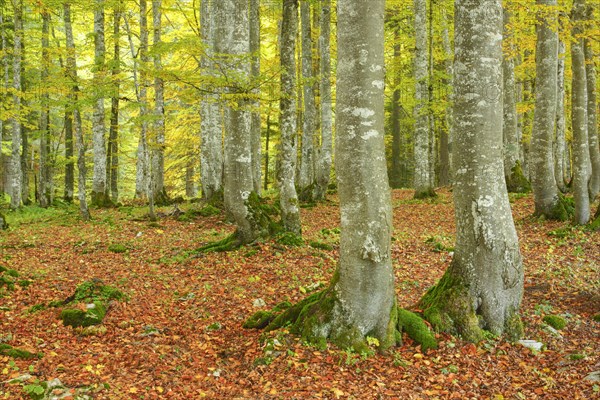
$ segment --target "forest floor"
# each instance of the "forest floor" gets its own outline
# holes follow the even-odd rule
[[[108,210],[92,210],[94,220],[81,223],[74,207],[43,210],[35,207],[6,215],[12,229],[1,233],[2,265],[16,270],[33,284],[26,287],[16,285],[13,291],[0,288],[0,341],[44,356],[27,361],[0,355],[0,399],[27,398],[42,382],[57,378],[68,388],[88,387],[90,399],[307,399],[312,398],[335,399],[600,399],[600,383],[584,379],[592,372],[600,370],[600,323],[592,320],[600,311],[600,233],[531,217],[534,202],[530,196],[510,196],[525,267],[525,292],[522,305],[525,337],[545,344],[540,352],[492,337],[474,346],[452,336],[438,335],[441,347],[425,354],[405,335],[404,344],[387,355],[365,355],[330,347],[324,351],[303,344],[285,331],[273,332],[261,340],[261,331],[241,329],[242,322],[258,309],[269,309],[284,300],[299,301],[312,289],[329,281],[338,258],[339,216],[337,199],[302,210],[305,245],[293,248],[269,241],[228,253],[213,253],[195,257],[191,251],[208,242],[222,238],[234,229],[222,216],[185,218],[163,216],[156,226],[141,218],[145,209],[131,206]],[[450,261],[455,232],[451,193],[443,190],[434,201],[414,201],[410,190],[393,192],[394,220],[393,260],[399,306],[410,307],[438,280]],[[122,289],[130,299],[112,303],[97,335],[85,336],[58,320],[59,307],[30,312],[32,306],[68,298],[80,283],[93,278]],[[545,315],[562,315],[568,326],[557,332],[541,321]],[[119,254],[108,250],[110,244],[123,244],[127,250]],[[8,383],[19,376],[26,381]]]

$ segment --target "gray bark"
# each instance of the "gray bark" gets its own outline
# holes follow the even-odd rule
[[[555,180],[558,188],[563,193],[567,190],[566,185],[567,180],[565,170],[566,172],[565,164],[570,161],[566,157],[565,122],[565,89],[564,85],[565,79],[565,53],[566,51],[564,42],[559,41],[558,77],[557,78],[557,98],[556,121],[556,131],[554,143],[554,166]]]
[[[504,173],[508,180],[511,176],[513,170],[519,160],[519,142],[517,130],[517,116],[516,87],[514,67],[515,67],[514,56],[514,47],[512,33],[509,31],[510,17],[509,13],[505,8],[504,13],[504,40],[510,42],[506,53],[503,57],[503,86],[504,90],[503,95],[503,128],[504,150]]]
[[[593,202],[600,193],[600,144],[598,132],[597,102],[596,87],[596,72],[595,63],[597,60],[589,37],[584,38],[584,51],[587,86],[587,131],[589,143],[589,149],[591,164],[591,174],[589,184],[589,190],[590,200]],[[586,13],[586,19],[591,23],[595,20],[593,14],[593,6],[588,3]]]
[[[95,64],[94,79],[94,84],[96,92],[94,98],[95,100],[92,121],[93,151],[94,157],[94,162],[92,188],[92,204],[104,206],[107,198],[106,171],[105,113],[103,87],[105,78],[105,57],[104,10],[105,0],[95,0],[94,21]]]
[[[297,153],[296,124],[297,119],[296,112],[296,64],[295,60],[296,46],[296,37],[298,26],[298,0],[284,0],[280,39],[281,87],[280,114],[281,137],[279,151],[278,185],[280,193],[281,218],[285,230],[298,234],[302,233],[301,228],[298,200],[295,185],[296,153]]]
[[[550,219],[563,219],[563,215],[558,215],[556,211],[560,204],[560,199],[554,176],[554,164],[552,150],[552,144],[555,130],[557,98],[558,54],[558,35],[553,26],[556,22],[558,9],[556,0],[537,0],[538,4],[547,6],[552,10],[539,17],[540,21],[536,27],[537,36],[536,53],[536,74],[535,89],[536,87],[534,118],[531,143],[531,180],[534,197],[536,215],[542,215]]]
[[[140,105],[139,117],[140,125],[140,135],[138,143],[136,170],[136,198],[148,198],[148,192],[150,173],[148,134],[148,125],[147,116],[149,111],[147,90],[148,84],[148,75],[147,71],[149,62],[148,49],[148,32],[147,9],[147,0],[140,0],[140,37],[139,54],[136,60],[140,60],[135,64],[139,67],[139,83],[137,86],[138,101]],[[132,56],[134,53],[133,43],[129,34]]]
[[[331,0],[322,0],[321,4],[320,31],[319,39],[320,57],[320,93],[321,145],[319,151],[318,167],[316,170],[316,199],[324,199],[329,185],[332,165],[332,110],[331,87],[331,48],[330,44],[331,6]]]
[[[48,81],[49,73],[49,36],[50,14],[46,11],[42,11],[42,38],[41,43],[42,47],[41,62],[42,67],[41,74],[42,91],[41,100],[40,127],[40,148],[38,190],[38,196],[40,207],[48,207],[51,202],[51,186],[50,181],[51,177],[49,161],[49,155],[50,145],[49,141],[50,127],[49,96],[48,88],[43,84]]]
[[[444,83],[448,91],[448,105],[446,109],[445,124],[445,131],[441,133],[440,148],[440,172],[439,181],[440,185],[447,185],[452,183],[452,152],[453,130],[452,99],[452,95],[451,91],[453,87],[453,54],[450,41],[449,26],[448,16],[445,10],[443,12],[444,28],[442,34],[442,41],[445,59],[444,61],[445,71],[448,77]]]
[[[351,331],[361,337],[372,336],[379,339],[382,346],[389,345],[390,319],[392,309],[395,305],[394,282],[390,252],[390,237],[392,230],[391,196],[388,184],[384,145],[384,22],[384,0],[338,0],[338,41],[337,116],[335,153],[341,212],[341,236],[340,245],[339,280],[333,287],[335,296],[339,301],[335,304],[331,324],[321,327],[322,332],[329,331],[328,336],[335,338]]]
[[[588,108],[586,71],[584,51],[584,41],[581,37],[582,29],[581,25],[583,21],[585,10],[585,0],[575,0],[573,7],[573,34],[574,40],[571,45],[572,71],[572,117],[573,139],[573,192],[575,203],[575,213],[574,222],[581,225],[588,224],[590,217],[590,199],[588,193],[588,185],[590,178],[590,153],[588,135],[588,123],[587,114]]]
[[[154,109],[154,122],[152,132],[149,142],[151,154],[151,175],[153,178],[153,186],[152,190],[154,199],[158,204],[162,204],[166,202],[167,198],[164,186],[164,159],[165,137],[165,121],[164,82],[162,76],[162,59],[160,47],[162,41],[161,37],[162,23],[162,0],[152,0],[153,24],[153,39],[154,53],[153,57],[155,78],[154,79],[154,94],[155,98]]]
[[[111,201],[116,204],[118,200],[118,194],[119,150],[119,108],[120,86],[119,76],[120,72],[120,29],[121,11],[117,5],[113,15],[113,26],[114,48],[112,66],[111,72],[113,81],[113,92],[111,100],[111,112],[109,134],[109,139],[107,149],[107,177],[106,181],[109,188],[110,196]]]
[[[210,201],[218,193],[222,190],[223,172],[223,129],[219,96],[210,85],[204,85],[207,91],[201,99],[200,112],[201,124],[200,128],[201,142],[201,174],[202,194],[203,198]],[[203,43],[204,52],[201,59],[201,68],[207,79],[215,75],[213,60],[214,54],[214,13],[211,8],[215,4],[210,0],[201,0],[201,35]]]
[[[498,107],[496,97],[491,97],[488,88],[501,95],[502,79],[502,8],[499,0],[482,0],[477,2],[457,0],[455,4],[455,72],[454,117],[456,132],[462,133],[454,138],[455,175],[454,196],[457,237],[453,261],[438,287],[427,293],[436,293],[427,304],[436,306],[425,310],[425,316],[438,312],[448,314],[440,318],[449,317],[453,327],[443,326],[443,330],[458,331],[465,339],[476,341],[482,338],[481,327],[495,334],[507,333],[518,337],[522,331],[512,325],[516,321],[523,291],[523,269],[517,236],[508,199],[504,176],[502,149],[502,107]]]
[[[415,16],[414,23],[416,40],[415,47],[415,83],[416,81],[414,116],[415,120],[414,147],[415,169],[414,183],[415,189],[415,198],[429,197],[434,195],[434,189],[432,185],[430,147],[431,147],[430,136],[430,117],[428,107],[429,92],[427,50],[428,49],[427,40],[426,0],[414,0]]]
[[[252,103],[251,128],[252,162],[252,170],[254,187],[254,191],[260,195],[261,191],[261,173],[262,169],[261,158],[261,122],[260,103],[259,99],[260,95],[260,89],[256,86],[253,92],[254,99]],[[250,0],[250,50],[252,59],[251,62],[251,75],[253,79],[253,86],[257,85],[260,74],[260,0]]]
[[[303,194],[306,190],[307,200],[312,200],[312,190],[311,186],[315,181],[314,161],[315,162],[314,140],[316,129],[316,110],[314,84],[313,69],[311,21],[310,10],[310,1],[306,0],[300,1],[301,29],[301,51],[303,102],[303,119],[301,148],[300,171],[298,182],[299,189]]]
[[[13,69],[13,111],[14,115],[11,119],[12,131],[12,145],[11,174],[12,178],[11,193],[11,200],[10,205],[11,209],[19,209],[22,205],[22,173],[21,157],[22,135],[22,126],[20,121],[21,107],[21,86],[22,50],[23,30],[22,19],[23,5],[22,0],[12,0],[14,12],[14,26]]]
[[[73,127],[77,151],[78,179],[78,196],[81,216],[85,220],[90,220],[90,215],[86,198],[86,177],[85,150],[80,112],[78,102],[79,90],[77,72],[77,66],[71,16],[71,10],[69,1],[63,4],[63,14],[65,29],[67,56],[66,65],[67,73],[71,80],[71,88],[69,96],[73,105],[72,118],[71,122]]]

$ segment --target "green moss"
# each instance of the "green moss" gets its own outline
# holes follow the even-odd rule
[[[7,344],[0,343],[0,355],[7,356],[12,358],[16,358],[28,360],[31,359],[41,357],[41,354],[35,354],[25,350],[15,348]]]
[[[435,192],[433,188],[428,188],[428,189],[420,191],[415,191],[413,198],[417,200],[428,199],[437,197],[437,195]]]
[[[1,265],[0,266],[0,273],[2,273],[8,270],[9,269]]]
[[[195,253],[224,252],[234,250],[238,248],[242,245],[240,241],[237,236],[237,232],[234,233],[219,241],[209,243],[195,250]]]
[[[111,252],[116,253],[124,253],[127,251],[127,247],[125,245],[118,243],[113,243],[108,246],[108,250]]]
[[[505,323],[504,332],[505,337],[509,342],[514,343],[523,337],[524,332],[524,328],[523,323],[520,316],[518,312],[513,310],[513,311],[507,319]]]
[[[292,307],[292,303],[288,301],[284,301],[279,303],[273,308],[272,312],[281,312],[286,310]]]
[[[212,204],[208,204],[198,211],[198,214],[204,217],[208,217],[218,215],[221,213],[221,210],[213,205]]]
[[[242,327],[246,329],[263,329],[272,322],[276,315],[271,312],[263,311],[262,310],[255,313],[249,318],[245,321]]]
[[[550,220],[562,221],[566,221],[574,215],[574,202],[572,198],[568,198],[561,195],[559,195],[559,199],[549,213],[545,214],[544,213],[544,217]]]
[[[548,315],[543,318],[544,322],[555,329],[560,330],[564,329],[565,328],[567,324],[566,320],[562,317],[558,315]]]
[[[7,269],[4,274],[12,277],[16,277],[15,278],[20,276],[20,275],[16,270],[12,269]]]
[[[97,300],[105,301],[116,300],[126,300],[126,295],[121,291],[113,286],[103,285],[101,280],[96,279],[84,282],[77,287],[73,296],[71,296],[65,304],[71,302],[83,302],[90,303]]]
[[[398,308],[398,331],[405,331],[411,339],[420,344],[423,352],[425,352],[431,349],[435,349],[438,347],[436,339],[424,322],[423,319],[416,314],[404,309]]]
[[[0,275],[0,288],[4,286],[5,287],[9,290],[14,290],[14,281],[10,278],[8,276],[4,276]]]
[[[41,311],[47,308],[45,304],[41,303],[33,306],[29,308],[27,312],[30,313],[34,313],[40,311]]]
[[[519,161],[517,161],[515,165],[512,167],[510,176],[506,177],[507,189],[509,193],[527,193],[531,191],[531,184],[525,176]]]
[[[304,245],[304,241],[301,236],[296,234],[292,232],[283,232],[278,235],[276,239],[276,242],[283,245],[295,247],[299,247],[303,245]]]
[[[329,244],[323,242],[317,241],[311,241],[309,244],[309,246],[314,248],[324,250],[329,251],[333,250],[333,246],[332,246]]]
[[[104,305],[101,301],[96,301],[91,303],[89,308],[85,311],[78,309],[65,309],[60,313],[60,318],[65,326],[80,327],[87,327],[93,325],[100,325],[106,314],[106,309]]]
[[[16,283],[20,286],[24,288],[26,288],[30,286],[33,282],[34,281],[28,280],[20,280]]]
[[[596,322],[600,322],[600,313],[597,314],[592,317],[592,319]]]
[[[599,206],[597,211],[592,222],[590,223],[589,228],[592,231],[600,231],[600,206]]]

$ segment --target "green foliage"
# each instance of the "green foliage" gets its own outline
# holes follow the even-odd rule
[[[558,315],[546,315],[543,319],[544,322],[555,329],[560,330],[564,329],[567,325],[567,321],[562,317]]]
[[[294,247],[299,247],[304,245],[304,241],[300,235],[296,235],[295,233],[291,232],[283,232],[276,236],[276,242],[283,245]]]
[[[405,331],[411,339],[420,344],[423,352],[426,352],[430,349],[436,349],[438,346],[437,341],[421,317],[414,313],[398,307],[398,331]]]
[[[116,253],[123,253],[127,252],[128,248],[124,245],[120,243],[113,243],[108,246],[108,250],[111,252]]]

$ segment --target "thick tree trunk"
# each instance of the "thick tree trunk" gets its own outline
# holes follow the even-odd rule
[[[562,193],[565,193],[567,189],[566,185],[567,181],[565,171],[565,164],[570,161],[566,157],[565,122],[565,89],[564,85],[565,79],[565,45],[563,41],[559,41],[558,77],[557,78],[557,98],[556,121],[556,131],[554,143],[554,169],[555,179],[557,186]]]
[[[445,67],[445,71],[448,77],[444,82],[448,91],[447,105],[445,120],[446,128],[441,137],[440,150],[440,185],[453,184],[453,161],[452,157],[453,129],[453,116],[452,111],[453,97],[452,93],[453,83],[453,54],[450,41],[449,26],[450,22],[446,11],[443,12],[444,24],[443,36],[442,40],[445,58],[444,63]],[[443,176],[447,174],[447,177]]]
[[[514,54],[514,46],[512,33],[509,29],[510,21],[510,13],[505,9],[503,14],[504,16],[504,40],[508,42],[503,59],[503,129],[504,151],[504,173],[506,178],[507,188],[509,192],[526,192],[531,189],[530,184],[523,174],[519,159],[519,141],[517,127],[517,110]]]
[[[281,218],[285,230],[297,234],[301,234],[301,227],[298,200],[295,185],[295,178],[297,143],[296,136],[296,100],[295,96],[297,92],[296,83],[296,64],[295,60],[296,46],[296,38],[298,26],[298,0],[284,0],[280,40],[281,88],[280,113],[281,138],[279,148],[279,168],[277,172],[280,195]]]
[[[202,197],[208,201],[218,200],[222,195],[223,169],[223,129],[219,96],[211,85],[205,85],[206,92],[202,98],[200,106],[201,129],[201,173]],[[214,26],[215,18],[213,10],[214,1],[202,0],[201,5],[201,34],[204,51],[201,60],[202,73],[209,77],[215,74],[213,61],[214,53]]]
[[[162,59],[160,47],[162,41],[161,37],[162,23],[162,0],[152,0],[153,23],[154,69],[155,76],[154,83],[154,93],[155,97],[154,112],[154,121],[151,138],[149,142],[151,155],[151,174],[153,177],[153,196],[154,200],[157,205],[165,205],[169,200],[164,185],[164,160],[165,138],[165,119],[164,82],[162,76]]]
[[[330,44],[331,6],[331,0],[321,0],[321,9],[319,43],[320,53],[320,109],[321,131],[321,143],[319,151],[318,167],[316,170],[316,182],[315,199],[320,200],[324,199],[329,185],[332,165],[332,110],[331,87],[331,48]]]
[[[596,72],[595,63],[598,57],[594,53],[590,37],[584,38],[584,47],[585,63],[587,86],[587,131],[589,143],[589,149],[591,164],[591,175],[589,183],[589,190],[590,200],[593,202],[600,193],[600,144],[598,132],[597,102],[596,87]],[[588,3],[586,13],[586,19],[591,23],[595,20],[593,14],[594,10],[592,5]]]
[[[435,196],[434,188],[432,184],[430,148],[431,147],[430,136],[430,117],[428,100],[429,98],[428,65],[427,56],[428,52],[427,37],[426,4],[426,0],[414,0],[415,16],[414,23],[416,40],[415,49],[415,83],[416,81],[414,116],[415,120],[414,139],[415,174],[414,181],[415,191],[414,198],[425,198]]]
[[[251,75],[253,79],[253,84],[254,88],[253,93],[251,124],[252,167],[254,191],[260,195],[261,191],[261,173],[262,169],[261,156],[261,122],[260,103],[259,99],[260,95],[260,90],[257,85],[260,74],[260,0],[250,0],[250,13],[249,17],[250,23],[250,50],[252,59],[251,62]]]
[[[21,77],[22,59],[22,50],[23,30],[22,19],[23,5],[22,0],[12,0],[14,12],[14,29],[13,66],[13,117],[11,118],[12,132],[12,143],[11,184],[11,199],[10,206],[12,210],[21,208],[22,204],[22,169],[21,158],[22,136],[22,126],[20,121],[21,107],[21,87],[22,81]]]
[[[119,76],[120,72],[120,28],[121,12],[118,8],[114,10],[113,19],[113,25],[114,47],[113,63],[111,72],[113,80],[113,92],[111,100],[111,113],[109,133],[109,138],[107,150],[107,183],[109,187],[110,197],[111,201],[116,204],[118,200],[118,194],[119,150],[119,108],[120,86]]]
[[[588,192],[588,184],[590,180],[590,156],[591,152],[589,148],[587,110],[588,112],[586,69],[584,51],[584,40],[580,37],[583,29],[581,25],[584,19],[585,9],[585,0],[575,0],[573,7],[573,35],[575,39],[571,45],[572,71],[572,117],[573,139],[573,192],[575,203],[575,211],[574,222],[581,225],[588,224],[590,217],[590,198]]]
[[[50,170],[49,159],[50,142],[49,144],[50,129],[49,92],[44,83],[48,81],[49,73],[49,36],[50,14],[46,11],[42,11],[42,44],[41,77],[42,89],[41,102],[40,125],[40,148],[39,169],[38,200],[41,207],[48,207],[51,202],[51,188],[50,181],[51,177]]]
[[[540,21],[536,27],[537,36],[536,53],[536,78],[535,85],[536,91],[533,129],[531,143],[531,182],[534,195],[535,209],[535,215],[543,216],[549,219],[566,220],[568,216],[563,204],[555,181],[552,148],[556,120],[558,61],[558,35],[553,25],[556,23],[558,12],[556,0],[537,0],[538,4],[545,6],[549,9],[540,16]]]
[[[81,215],[84,220],[90,220],[90,215],[86,198],[86,174],[85,153],[81,117],[78,102],[79,86],[78,88],[77,67],[75,49],[71,18],[71,10],[69,1],[63,4],[63,14],[65,29],[67,56],[66,66],[67,74],[71,80],[71,88],[69,96],[72,107],[72,125],[74,133],[77,151],[78,179],[78,195]]]
[[[298,183],[300,200],[309,202],[313,201],[313,195],[315,180],[315,158],[314,141],[316,129],[316,109],[313,70],[311,19],[310,8],[310,1],[306,0],[300,1],[301,29],[301,56],[303,100],[303,117],[301,149],[300,172]]]
[[[106,74],[105,67],[105,49],[104,12],[105,0],[95,0],[94,21],[95,67],[94,73],[95,99],[92,121],[92,130],[94,162],[91,198],[92,205],[101,206],[107,206],[110,202],[108,195],[106,178],[107,174],[106,167],[107,161],[105,131],[105,114],[103,87],[105,83]]]
[[[502,8],[499,0],[482,0],[478,2],[457,0],[455,4],[455,81],[454,114],[457,134],[454,144],[455,176],[454,197],[457,238],[453,261],[439,283],[427,292],[421,302],[426,318],[439,330],[461,334],[466,340],[477,341],[483,338],[480,326],[494,334],[507,334],[514,340],[522,334],[522,328],[518,312],[523,290],[523,270],[517,236],[508,199],[504,175],[502,149],[502,107],[498,107],[496,99],[490,98],[489,93],[501,93],[502,83]]]

